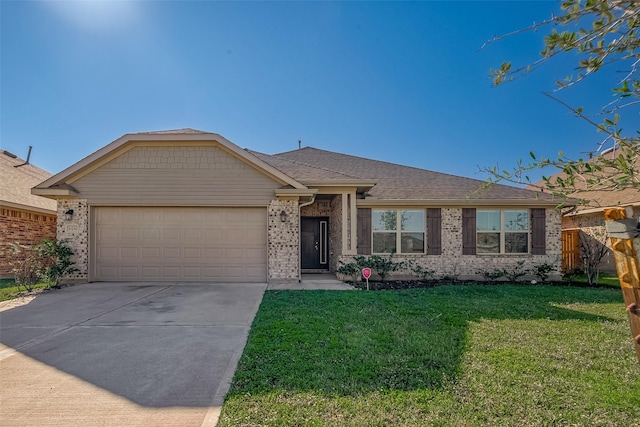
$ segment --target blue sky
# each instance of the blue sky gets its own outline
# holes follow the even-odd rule
[[[242,147],[272,154],[297,148],[298,140],[309,146],[486,180],[478,167],[495,165],[510,167],[532,150],[541,155],[554,156],[561,150],[573,156],[595,149],[602,135],[540,92],[554,88],[554,82],[572,72],[571,58],[554,61],[525,78],[497,88],[490,86],[489,69],[509,60],[522,65],[538,58],[544,32],[521,35],[480,48],[486,40],[548,18],[559,5],[556,1],[392,2],[216,2],[208,1],[78,2],[0,1],[0,146],[25,158],[29,144],[34,146],[32,162],[54,174],[126,133],[189,127],[218,133]],[[611,96],[612,76],[602,74],[562,96],[576,106],[602,105]]]

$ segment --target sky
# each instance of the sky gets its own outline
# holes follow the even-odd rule
[[[575,58],[559,58],[517,81],[493,88],[488,72],[508,59],[521,66],[536,60],[543,45],[544,31],[510,37],[482,47],[486,41],[543,20],[559,10],[559,1],[297,2],[129,1],[0,1],[0,147],[25,158],[30,144],[34,147],[30,162],[55,174],[126,133],[185,128],[216,132],[243,148],[273,154],[307,146],[484,180],[488,175],[478,170],[495,165],[507,170],[530,153],[554,157],[560,151],[576,158],[596,149],[603,136],[564,107],[541,93],[555,88],[555,82],[574,72]],[[560,96],[568,103],[588,107],[608,103],[616,76],[602,72]],[[543,175],[539,171],[529,174],[534,181]]]

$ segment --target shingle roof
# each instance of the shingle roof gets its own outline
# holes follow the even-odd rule
[[[487,187],[484,181],[437,172],[344,154],[308,147],[297,150],[271,155],[252,153],[279,170],[297,180],[322,180],[367,179],[378,183],[368,192],[369,196],[387,200],[445,200],[458,201],[466,199],[478,199],[507,201],[538,200],[551,200],[551,195],[499,184],[494,184]]]
[[[34,208],[54,212],[56,211],[57,202],[43,197],[31,194],[31,188],[49,178],[51,174],[31,164],[21,166],[16,168],[15,166],[23,164],[25,160],[18,158],[14,158],[0,151],[0,205],[7,204],[17,205],[25,209]]]
[[[203,131],[190,128],[180,128],[182,129],[164,130],[157,131],[139,132],[135,134],[157,135],[168,134],[209,134],[210,132]]]
[[[600,210],[611,207],[630,205],[640,205],[640,192],[637,188],[607,189],[585,191],[584,181],[576,180],[575,183],[576,192],[570,195],[578,199],[582,199],[587,202],[577,207],[578,212]],[[566,173],[560,172],[548,178],[553,183],[559,178],[566,178]],[[611,160],[618,154],[613,150],[604,153],[600,155]],[[528,187],[530,188],[545,188],[547,183],[543,180]],[[617,173],[611,170],[606,170],[599,175],[607,177]],[[640,160],[636,160],[635,168],[636,174],[640,174]],[[599,157],[595,157],[591,160],[587,162],[597,161]]]

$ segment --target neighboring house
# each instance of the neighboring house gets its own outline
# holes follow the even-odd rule
[[[298,281],[302,272],[334,271],[341,260],[346,262],[358,254],[389,254],[396,251],[398,259],[411,259],[441,274],[475,278],[479,269],[511,268],[523,260],[527,268],[545,263],[560,267],[560,214],[549,196],[504,185],[485,186],[486,182],[307,147],[273,155],[244,150],[219,135],[190,129],[127,134],[33,188],[32,193],[58,200],[59,221],[58,237],[72,243],[79,271],[72,278],[77,281],[196,281],[255,282]]]
[[[563,216],[562,222],[563,238],[563,263],[565,269],[581,266],[580,256],[584,256],[584,249],[581,254],[580,244],[586,244],[585,239],[593,245],[599,242],[609,247],[610,243],[605,229],[604,210],[613,207],[633,207],[633,218],[640,219],[640,193],[637,189],[627,188],[614,191],[593,191],[580,193],[580,197],[592,202],[592,205],[579,206],[573,211]],[[616,268],[612,251],[608,248],[599,266],[601,272],[616,273]]]
[[[46,198],[31,194],[31,188],[51,176],[51,174],[33,165],[29,164],[12,153],[2,150],[0,154],[0,277],[12,277],[11,267],[9,265],[10,258],[15,256],[10,251],[10,244],[31,245],[40,244],[44,238],[56,239],[56,223],[57,217],[55,201]]]
[[[605,227],[604,210],[615,207],[625,207],[629,206],[633,208],[633,218],[640,219],[640,191],[633,188],[626,188],[618,190],[610,190],[584,191],[577,180],[578,192],[571,196],[585,201],[570,209],[566,209],[562,219],[562,244],[563,270],[568,271],[582,266],[586,252],[599,253],[601,246],[606,252],[599,265],[600,272],[616,273],[616,267],[612,252],[609,248],[609,242]],[[559,177],[564,178],[564,173],[558,173],[548,178],[553,182]],[[607,150],[600,156],[615,156],[615,150]],[[529,188],[543,188],[546,182],[542,181]]]

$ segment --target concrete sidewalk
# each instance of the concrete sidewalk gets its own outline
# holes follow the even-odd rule
[[[281,283],[272,283],[268,285],[268,290],[356,290],[353,286],[349,285],[344,282],[337,280],[335,275],[328,273],[303,274],[301,282]]]
[[[267,284],[95,283],[66,288],[41,294],[28,304],[0,312],[0,424],[10,426],[81,426],[94,425],[117,426],[211,426],[217,423],[219,412],[247,338],[248,332]]]

